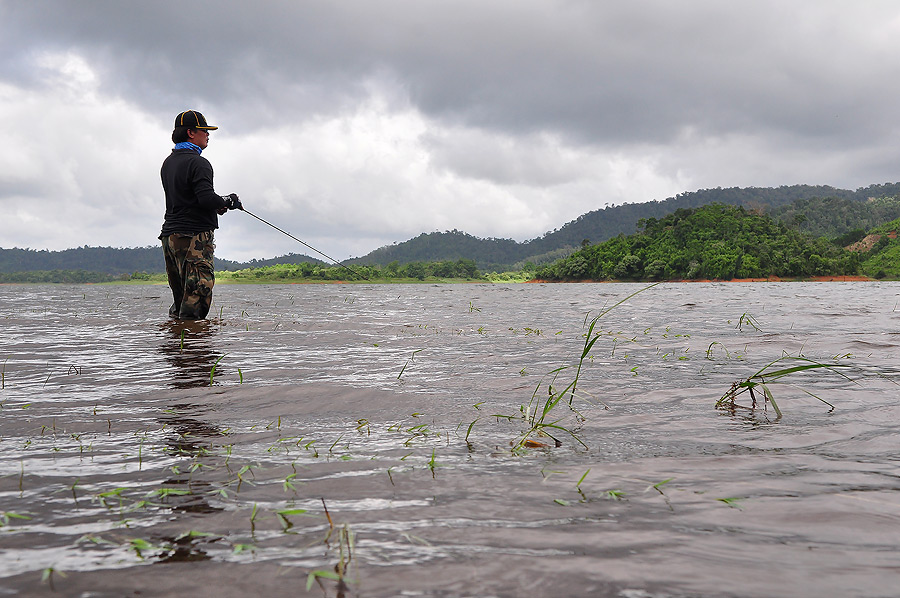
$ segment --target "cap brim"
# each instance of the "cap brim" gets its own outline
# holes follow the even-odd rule
[[[197,129],[206,130],[216,130],[219,128],[216,126],[198,126]]]

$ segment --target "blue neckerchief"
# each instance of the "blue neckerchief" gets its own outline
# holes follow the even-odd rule
[[[180,142],[175,144],[174,149],[190,149],[195,151],[199,154],[203,153],[202,152],[202,148],[190,142]]]

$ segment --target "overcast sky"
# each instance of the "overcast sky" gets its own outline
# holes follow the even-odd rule
[[[186,109],[200,110],[217,127],[204,154],[214,166],[217,192],[239,194],[247,208],[335,258],[344,259],[427,232],[457,229],[478,236],[529,240],[603,206],[657,200],[703,188],[821,184],[850,189],[900,180],[900,4],[894,0],[757,0],[739,3],[716,0],[435,0],[247,1],[0,0],[0,246],[58,250],[81,246],[139,247],[156,244],[165,206],[158,169],[170,150],[174,115]],[[233,212],[220,218],[216,255],[241,261],[309,250],[245,214]]]

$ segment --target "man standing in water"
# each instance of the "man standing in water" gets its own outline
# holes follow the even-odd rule
[[[161,167],[161,177],[166,199],[166,213],[160,236],[164,253],[168,282],[173,294],[174,302],[169,311],[171,317],[190,320],[204,319],[209,312],[215,278],[213,262],[214,244],[214,231],[218,226],[218,215],[224,214],[227,210],[244,209],[237,195],[220,196],[214,191],[212,165],[199,154],[208,146],[209,132],[219,127],[209,126],[201,112],[190,110],[176,116],[172,139],[176,146]]]

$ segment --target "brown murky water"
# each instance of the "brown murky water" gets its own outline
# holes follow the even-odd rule
[[[480,596],[612,596],[630,598],[705,596],[897,596],[900,579],[900,393],[897,283],[658,284],[601,317],[602,334],[582,366],[576,415],[563,403],[547,417],[575,435],[556,429],[561,446],[513,452],[510,446],[527,428],[520,414],[537,387],[539,404],[547,398],[547,373],[577,363],[584,344],[584,320],[642,287],[638,285],[219,286],[210,322],[186,326],[166,320],[168,288],[150,286],[0,286],[0,596]],[[825,370],[796,373],[772,388],[782,410],[722,412],[713,406],[730,385],[785,354],[850,365],[847,379]],[[555,389],[570,383],[576,370],[559,370]],[[835,404],[833,412],[807,392]]]

